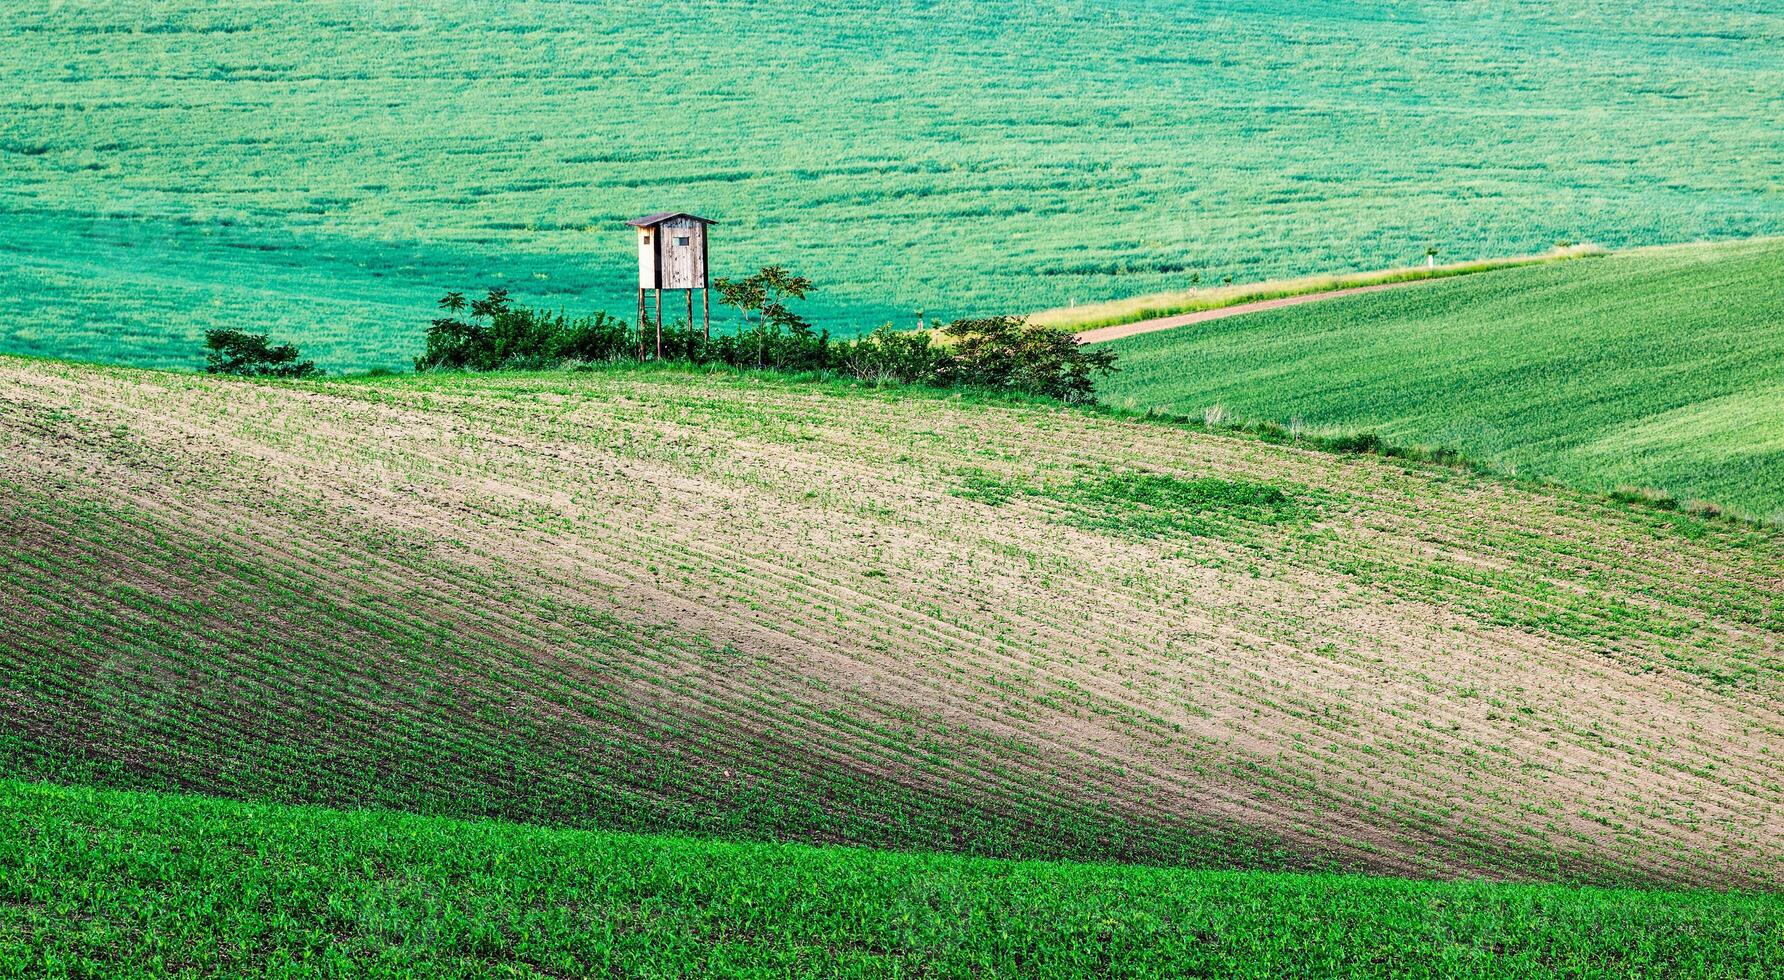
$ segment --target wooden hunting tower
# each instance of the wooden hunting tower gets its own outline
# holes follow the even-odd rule
[[[698,289],[702,295],[703,335],[710,341],[710,315],[708,257],[708,226],[714,223],[709,219],[683,212],[659,212],[626,222],[637,232],[639,264],[638,318],[640,358],[643,354],[644,340],[643,325],[646,318],[645,292],[653,289],[656,294],[656,355],[662,357],[662,290],[686,290],[690,335],[693,319],[693,292]]]

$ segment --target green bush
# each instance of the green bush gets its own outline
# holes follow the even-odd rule
[[[301,361],[299,348],[289,344],[272,345],[265,334],[251,334],[237,330],[224,328],[209,330],[205,333],[206,373],[264,377],[299,378],[321,374],[312,361]]]
[[[837,359],[841,369],[858,380],[881,384],[936,384],[943,375],[950,360],[950,355],[934,344],[930,334],[923,331],[907,332],[897,331],[886,323],[867,336],[838,347]]]
[[[954,343],[944,377],[949,383],[1056,398],[1071,403],[1094,401],[1094,376],[1113,373],[1115,354],[1106,347],[1086,348],[1072,334],[1032,323],[1020,316],[999,316],[986,318],[957,320],[943,327],[940,333]]]
[[[601,313],[573,320],[561,314],[513,306],[505,289],[490,289],[484,298],[467,302],[462,293],[448,292],[438,303],[449,315],[431,321],[423,354],[414,361],[417,370],[470,370],[535,369],[555,366],[567,360],[599,361],[628,356],[632,336],[625,322]],[[470,321],[456,318],[469,307]]]

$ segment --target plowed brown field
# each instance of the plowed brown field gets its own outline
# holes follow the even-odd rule
[[[1056,408],[669,372],[405,378],[286,386],[0,358],[0,758],[8,774],[602,826],[1210,865],[1346,867],[1416,875],[1775,886],[1784,870],[1783,541],[1773,532],[1355,456],[1339,456]]]

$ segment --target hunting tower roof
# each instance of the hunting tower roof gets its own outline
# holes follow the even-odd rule
[[[658,212],[628,221],[628,225],[641,228],[653,227],[675,218],[688,218],[706,224],[716,223],[711,219],[685,212]]]

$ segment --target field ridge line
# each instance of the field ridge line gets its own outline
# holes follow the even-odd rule
[[[1075,334],[1079,342],[1087,344],[1103,342],[1205,322],[1353,295],[1376,292],[1437,282],[1442,278],[1423,278],[1384,283],[1379,283],[1249,302],[1080,331]]]

